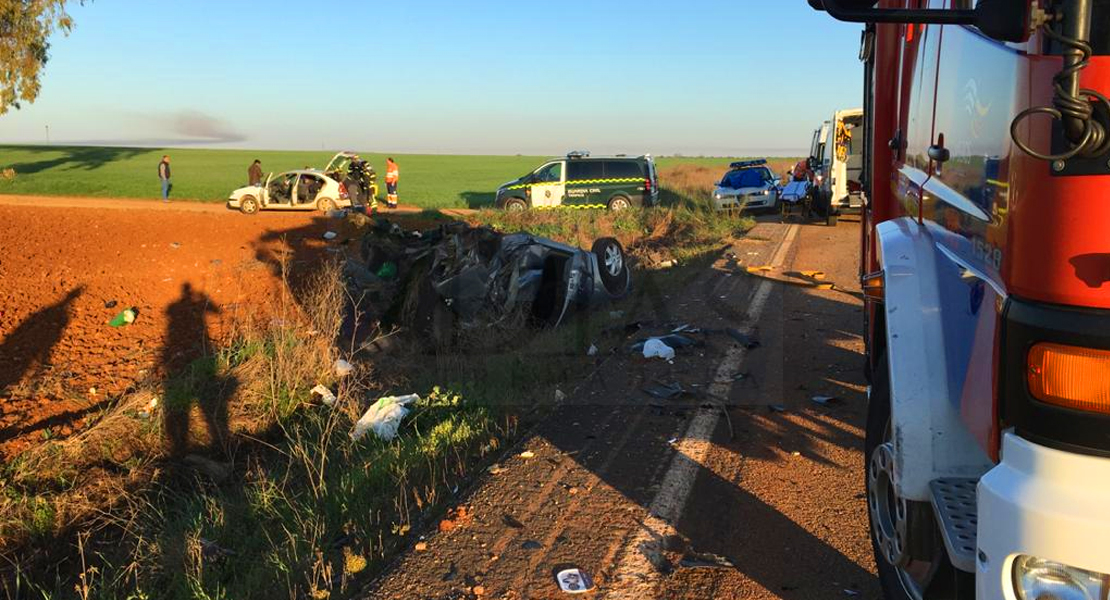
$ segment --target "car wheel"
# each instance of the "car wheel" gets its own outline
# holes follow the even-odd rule
[[[889,373],[887,359],[884,354],[879,360],[872,375],[873,380],[869,391],[864,460],[865,484],[871,540],[880,581],[886,600],[928,600],[936,598],[964,598],[969,583],[973,586],[973,575],[959,572],[950,563],[929,503],[912,501],[899,497],[893,484],[896,479],[892,436]]]
[[[625,196],[614,196],[608,203],[608,210],[615,211],[625,210],[631,207],[631,202],[629,198]]]
[[[602,285],[612,298],[622,297],[627,293],[630,286],[630,274],[626,256],[620,243],[615,238],[600,238],[593,244],[592,253],[596,256]]]
[[[528,208],[527,204],[523,199],[514,197],[507,200],[504,205],[504,210],[512,212],[518,212],[526,210]]]
[[[240,211],[244,214],[254,214],[258,212],[259,208],[257,200],[252,196],[245,196],[240,201]]]
[[[329,198],[322,198],[317,200],[317,209],[323,212],[328,212],[335,208],[334,202]]]

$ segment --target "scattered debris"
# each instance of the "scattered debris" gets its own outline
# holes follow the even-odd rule
[[[852,597],[860,596],[861,594],[859,591],[851,589],[843,589],[844,593],[849,596]]]
[[[635,353],[643,350],[647,343],[656,340],[672,348],[683,348],[700,345],[698,342],[688,337],[672,333],[664,336],[655,336],[638,341],[631,346],[631,351]]]
[[[560,389],[556,389],[554,393],[554,398],[556,402],[562,402],[566,399],[566,395]]]
[[[535,457],[535,453],[531,451],[525,451],[521,453],[520,452],[519,456],[524,459],[528,459],[533,458]]]
[[[522,544],[521,548],[525,550],[538,550],[543,548],[543,546],[540,542],[533,540],[527,540]]]
[[[419,396],[414,393],[399,397],[384,397],[375,402],[356,423],[350,435],[352,441],[359,441],[371,428],[382,440],[389,441],[394,440],[401,420],[409,413],[408,404],[419,401]]]
[[[427,542],[421,541],[414,545],[414,550],[418,552],[422,552],[427,551],[428,547]]]
[[[173,242],[169,244],[172,249],[176,249],[181,247],[181,243],[177,242]]]
[[[333,406],[337,399],[336,395],[328,388],[321,384],[319,384],[310,391],[311,394],[320,396],[322,403],[327,406]]]
[[[587,351],[587,356],[595,356],[598,354],[599,350],[597,346],[593,344],[591,344],[591,345]]]
[[[610,311],[609,314],[610,319],[619,319],[623,318],[625,313],[621,309],[616,311]]]
[[[657,338],[651,338],[645,342],[642,348],[642,353],[645,358],[659,358],[670,361],[675,358],[675,350]]]
[[[679,439],[680,438],[674,437],[673,437],[667,441],[668,445],[673,445],[677,443]]]
[[[504,524],[514,529],[522,529],[526,526],[517,519],[511,515],[506,513],[502,515],[502,520]]]
[[[678,382],[670,384],[662,384],[643,389],[644,392],[654,397],[666,400],[673,399],[686,393],[686,392]]]
[[[664,269],[673,267],[678,265],[678,261],[673,259],[669,259],[671,260],[666,260],[659,263],[659,267]]]
[[[213,541],[203,538],[199,538],[198,541],[201,547],[201,552],[202,558],[211,561],[220,559],[229,556],[234,556],[236,553],[232,550],[223,548]]]
[[[136,319],[138,315],[138,309],[133,307],[131,308],[125,309],[116,315],[108,324],[112,327],[123,327],[132,324]]]
[[[118,305],[118,301],[114,300],[109,300],[104,303],[104,307],[107,309],[111,309],[116,307]]]
[[[473,227],[463,222],[451,222],[416,236],[383,219],[363,238],[361,255],[366,267],[380,278],[400,282],[381,305],[397,325],[408,326],[438,342],[453,329],[499,326],[519,327],[522,322],[557,326],[574,309],[625,296],[631,288],[631,275],[622,246],[613,238],[600,238],[589,251],[525,233],[504,234],[487,227]]]
[[[751,378],[751,374],[748,372],[741,372],[733,376],[732,381],[740,381]]]
[[[704,552],[698,552],[690,548],[680,561],[679,566],[685,568],[718,568],[737,569],[736,564],[730,559],[721,555]]]
[[[354,370],[354,365],[343,359],[337,359],[334,364],[335,374],[339,377],[345,377],[351,374]]]
[[[338,234],[332,231],[328,231],[323,234],[323,239],[327,240],[331,240],[335,239],[338,235]]]
[[[501,474],[507,470],[499,464],[493,464],[487,469],[490,474],[495,475]]]
[[[785,412],[787,408],[783,405],[779,404],[773,404],[768,406],[769,410],[772,412]]]
[[[760,347],[761,343],[756,339],[751,336],[733,328],[728,328],[724,331],[743,347],[750,350]]]
[[[592,578],[584,571],[576,567],[572,567],[558,571],[555,576],[557,582],[560,588],[564,592],[574,594],[578,594],[587,592],[593,589],[594,584]]]
[[[823,406],[831,406],[838,405],[842,403],[842,401],[839,397],[833,396],[816,395],[811,398],[813,402]]]

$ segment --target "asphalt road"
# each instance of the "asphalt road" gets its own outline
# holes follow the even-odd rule
[[[603,345],[592,372],[559,390],[567,399],[538,424],[510,456],[459,497],[466,516],[427,533],[365,592],[366,598],[401,599],[497,598],[508,599],[573,597],[559,588],[555,574],[576,567],[593,580],[589,597],[611,599],[880,598],[868,537],[862,473],[866,398],[862,373],[861,308],[857,268],[858,222],[843,220],[835,229],[815,224],[781,224],[767,219],[742,242],[675,278],[644,277],[636,283],[651,290],[642,303],[622,306],[625,321],[649,324],[626,340]],[[642,336],[665,333],[683,324],[701,331],[685,333],[696,345],[679,349],[672,363],[627,352],[627,344]],[[833,289],[815,287],[793,271],[822,270]],[[676,398],[657,398],[643,390],[677,383],[685,393]],[[746,349],[729,330],[761,343]],[[753,276],[745,266],[772,266]]]

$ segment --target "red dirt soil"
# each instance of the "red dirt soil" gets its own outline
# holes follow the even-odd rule
[[[81,199],[80,209],[59,200],[35,205],[25,199],[0,198],[0,347],[0,460],[4,460],[46,438],[68,435],[82,428],[86,420],[126,392],[157,383],[166,371],[198,355],[205,344],[225,336],[238,315],[264,316],[284,297],[276,253],[287,247],[293,266],[315,260],[330,243],[322,241],[322,233],[341,224],[315,213],[265,213],[249,217],[211,205],[150,203],[141,201]],[[107,323],[126,307],[136,307],[140,315],[131,326],[113,328]],[[168,313],[180,322],[195,324],[168,336]]]

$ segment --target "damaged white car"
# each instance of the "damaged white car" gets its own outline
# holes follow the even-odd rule
[[[261,185],[242,187],[231,192],[227,204],[227,208],[241,211],[245,214],[254,214],[261,210],[318,210],[326,212],[335,209],[351,207],[351,202],[345,188],[342,184],[324,173],[314,169],[284,172],[276,175],[270,174]]]

